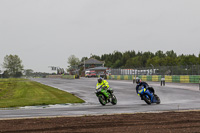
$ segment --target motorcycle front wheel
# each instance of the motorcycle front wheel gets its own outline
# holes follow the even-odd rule
[[[144,95],[142,96],[144,101],[149,105],[151,104],[151,100],[149,96],[146,96]]]
[[[98,97],[99,101],[103,106],[106,105],[106,99],[104,95],[99,95]]]

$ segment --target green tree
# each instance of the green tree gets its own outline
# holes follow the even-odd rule
[[[179,64],[184,65],[189,65],[198,64],[198,57],[197,57],[194,55],[182,55],[178,57],[179,63]]]
[[[70,66],[74,66],[79,64],[80,63],[79,58],[78,58],[74,55],[70,55],[72,56],[68,57],[68,63]]]
[[[111,63],[108,59],[105,63],[105,66],[108,67],[112,67],[112,61]]]
[[[200,64],[200,54],[199,52],[198,61],[199,66]]]
[[[69,66],[68,71],[71,70],[78,69],[78,66],[80,62],[79,58],[78,58],[74,55],[70,55],[72,56],[68,57],[68,64],[69,64],[68,68]]]
[[[141,57],[142,57],[141,60],[142,61],[142,65],[145,67],[147,63],[147,60],[150,58],[154,57],[154,54],[150,52],[144,52]]]
[[[125,52],[122,57],[122,65],[125,66],[126,66],[126,62],[130,59],[131,59],[131,57],[130,52]]]
[[[9,76],[8,71],[4,71],[2,75],[3,78],[9,78]]]
[[[117,60],[116,61],[113,65],[112,67],[115,68],[120,68],[121,64],[121,61],[119,59]]]
[[[3,68],[5,68],[9,76],[14,77],[18,77],[22,76],[23,67],[22,62],[22,60],[17,56],[19,55],[7,55],[4,57]]]
[[[89,58],[87,57],[82,57],[81,62],[83,62]]]
[[[125,65],[126,68],[131,67],[135,67],[135,68],[139,67],[143,67],[142,61],[142,57],[141,56],[138,56],[128,59]]]
[[[163,53],[164,52],[160,50],[156,52],[155,55],[156,56],[158,56],[160,58],[165,58],[166,55]]]
[[[165,58],[165,62],[167,66],[173,66],[177,65],[175,60],[177,59],[169,56],[166,57]]]
[[[89,58],[95,58],[93,59],[101,60],[99,56],[95,55],[93,55]]]
[[[147,68],[149,65],[150,67],[152,63],[153,66],[161,66],[163,64],[161,60],[162,59],[157,56],[156,56],[152,58],[150,58],[148,59],[146,64]]]
[[[177,54],[172,50],[171,51],[167,51],[166,54],[167,56],[173,58],[177,58]]]
[[[25,70],[24,71],[25,75],[28,77],[33,76],[34,71],[31,69],[27,69]]]
[[[118,62],[119,63],[118,59],[119,60],[121,60],[122,56],[122,53],[117,51],[114,51],[112,55],[113,56],[112,59],[113,64],[114,63]]]

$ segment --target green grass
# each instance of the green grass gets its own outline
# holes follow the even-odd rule
[[[51,87],[41,84],[37,82],[32,81],[25,79],[0,79],[0,108],[15,107],[29,106],[40,105],[59,104],[68,103],[82,103],[85,102],[81,99],[71,94],[61,90]]]

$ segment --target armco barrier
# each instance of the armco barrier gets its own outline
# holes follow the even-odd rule
[[[171,76],[165,75],[164,78],[165,78],[165,82],[169,82],[182,83],[199,83],[200,75],[175,75]],[[139,75],[138,77],[144,81],[149,81],[160,82],[162,77],[161,75]],[[106,79],[122,80],[132,80],[137,78],[133,76],[135,75],[110,75],[106,77],[108,78]]]

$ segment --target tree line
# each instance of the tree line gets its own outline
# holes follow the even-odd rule
[[[188,55],[180,54],[182,55],[177,55],[173,50],[165,52],[164,54],[164,52],[160,50],[154,53],[147,51],[149,52],[136,52],[133,50],[124,52],[115,51],[112,53],[108,54],[104,54],[100,56],[96,55],[92,55],[90,58],[94,58],[98,60],[103,61],[105,62],[104,66],[111,68],[132,68],[149,67],[152,65],[156,67],[157,66],[180,66],[199,65],[200,63],[200,52],[198,56],[197,56],[193,54]],[[20,77],[24,74],[23,73],[27,76],[34,76],[49,75],[46,73],[34,73],[32,69],[30,69],[24,70],[24,66],[22,65],[22,61],[19,57],[18,55],[6,55],[4,58],[3,67],[6,71],[2,72],[1,77],[7,78],[10,77]],[[68,58],[68,64],[70,64],[69,68],[78,68],[78,64],[80,63],[79,59],[73,55]],[[82,57],[81,62],[83,62],[88,59],[88,57]]]
[[[101,61],[105,61],[105,62],[104,66],[112,68],[133,68],[146,67],[150,67],[151,65],[156,66],[177,66],[184,65],[182,66],[191,65],[199,65],[200,63],[200,52],[198,56],[193,55],[195,54],[188,55],[180,54],[182,55],[177,55],[173,50],[165,52],[164,54],[164,52],[160,50],[154,53],[147,51],[149,52],[136,52],[133,50],[124,52],[115,51],[112,53],[108,54],[104,54],[100,56],[96,55],[93,55],[89,58],[94,58]],[[89,59],[86,57],[82,57],[81,61],[82,61],[83,63],[84,59]]]
[[[0,78],[19,78],[23,76],[30,77],[46,77],[44,76],[49,75],[49,73],[39,72],[35,72],[31,69],[24,69],[24,66],[22,65],[22,61],[19,57],[18,55],[7,55],[4,57],[4,61],[2,65],[5,70],[4,71],[0,70],[1,75]]]

